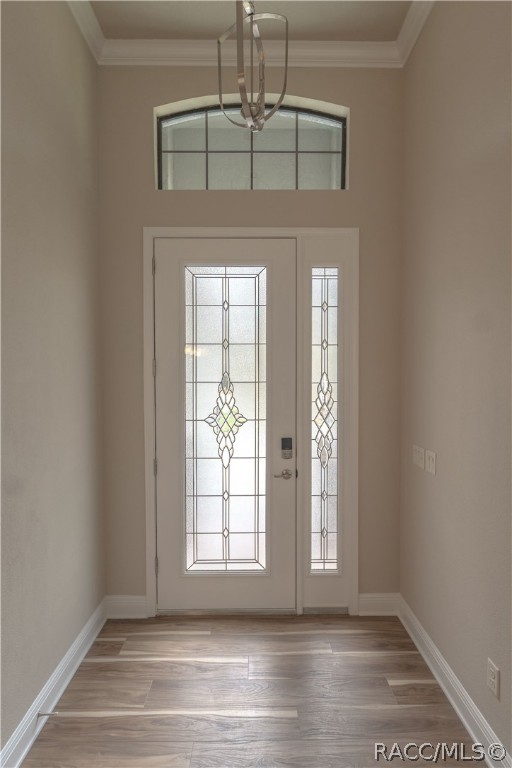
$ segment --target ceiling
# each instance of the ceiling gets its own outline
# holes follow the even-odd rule
[[[91,5],[104,37],[113,40],[163,40],[216,40],[235,20],[235,0],[143,0],[102,0]],[[255,0],[256,12],[282,13],[288,17],[290,40],[304,41],[381,42],[396,41],[412,2],[404,0],[394,1],[348,0]],[[272,38],[271,25],[267,23],[266,38]]]
[[[217,67],[217,40],[235,21],[235,0],[227,0],[68,0],[68,6],[96,61],[101,65],[203,67]],[[290,67],[320,67],[327,68],[354,67],[403,68],[434,5],[435,0],[303,0],[255,0],[256,12],[282,12],[289,18],[290,40],[288,63]],[[261,31],[265,44],[265,62],[268,67],[283,67],[282,24],[274,40],[269,22],[261,23]],[[223,62],[226,66],[236,66],[236,44],[231,38],[224,45]]]

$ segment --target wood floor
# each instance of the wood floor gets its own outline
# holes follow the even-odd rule
[[[374,743],[441,742],[470,744],[470,739],[398,618],[318,617],[244,618],[160,618],[136,621],[108,621],[56,707],[23,764],[23,768],[285,768],[375,768]]]

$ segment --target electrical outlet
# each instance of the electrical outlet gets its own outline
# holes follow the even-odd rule
[[[414,465],[418,467],[423,470],[425,469],[425,449],[422,447],[413,444],[412,460]]]
[[[488,657],[487,664],[487,685],[494,695],[499,699],[500,695],[500,671],[498,667]]]
[[[425,467],[426,471],[434,475],[436,474],[436,452],[429,450],[425,450]]]

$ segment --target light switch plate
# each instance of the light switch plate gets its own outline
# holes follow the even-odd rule
[[[423,470],[425,469],[425,450],[422,446],[413,445],[413,457],[412,455],[413,464]]]
[[[437,474],[436,473],[436,453],[430,450],[426,450],[425,455],[425,470],[433,475]]]

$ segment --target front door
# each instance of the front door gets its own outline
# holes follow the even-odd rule
[[[294,237],[162,237],[154,239],[155,481],[158,611],[295,611],[297,606],[342,608],[350,606],[350,537],[340,535],[351,528],[344,505],[340,398],[344,381],[343,254],[308,252]]]
[[[280,438],[290,438],[295,446],[296,403],[296,306],[295,293],[296,245],[294,240],[179,239],[158,241],[155,258],[157,456],[158,564],[158,605],[160,609],[295,609],[296,539],[295,459],[281,459]]]

